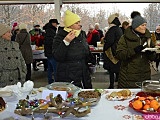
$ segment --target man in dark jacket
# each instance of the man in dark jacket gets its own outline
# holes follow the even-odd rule
[[[57,29],[57,25],[59,24],[57,19],[51,19],[50,18],[49,23],[48,23],[42,28],[44,29],[46,33],[45,32],[44,45],[44,51],[46,58],[47,56],[48,64],[48,82],[49,84],[53,83],[56,79],[56,62],[54,58],[53,59],[52,49],[53,39],[56,34]],[[54,80],[52,79],[52,75],[54,72]]]

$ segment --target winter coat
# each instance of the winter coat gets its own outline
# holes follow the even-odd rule
[[[44,28],[46,33],[45,32],[44,43],[44,52],[46,57],[52,57],[53,56],[52,53],[52,46],[54,37],[56,34],[56,30],[58,29],[51,24],[52,23],[47,23]]]
[[[80,35],[72,40],[68,46],[67,47],[63,41],[68,32],[64,31],[65,30],[60,30],[56,36],[55,36],[53,44],[53,51],[54,57],[57,62],[57,75],[56,75],[58,83],[59,82],[73,82],[74,85],[84,88],[92,88],[91,79],[88,67],[87,60],[89,53],[89,49],[85,36],[82,31],[81,31]]]
[[[123,33],[122,34],[122,29],[121,31],[120,27],[116,26],[112,26],[107,32],[105,35],[104,40],[104,46],[103,50],[104,54],[104,61],[103,68],[111,72],[113,72],[118,73],[120,68],[120,61],[116,64],[115,64],[109,59],[105,53],[106,50],[111,47],[111,49],[113,56],[116,56],[116,50],[118,42]]]
[[[26,64],[29,64],[33,62],[33,55],[31,46],[30,35],[27,31],[28,30],[23,29],[20,31],[21,32],[17,34],[16,38],[16,42],[18,42],[20,47],[20,50],[24,59]]]
[[[140,83],[145,80],[150,80],[151,78],[151,73],[150,66],[149,62],[154,60],[156,55],[156,53],[150,53],[148,54],[144,52],[139,53],[135,53],[134,48],[140,45],[142,45],[146,42],[148,42],[149,38],[151,38],[151,35],[149,31],[147,29],[143,37],[139,37],[132,29],[131,27],[130,27],[125,30],[124,34],[120,39],[117,46],[117,56],[116,56],[120,61],[121,59],[121,64],[120,71],[119,75],[118,88],[136,88],[139,86],[136,86],[136,82],[140,82]],[[151,39],[150,47],[154,47],[154,46]]]
[[[17,82],[21,82],[23,84],[25,81],[26,73],[26,69],[25,62],[23,58],[20,49],[19,51],[19,47],[18,43],[11,41],[5,40],[0,37],[0,57],[1,55],[0,64],[0,87],[5,87],[6,85],[10,85],[17,84]]]

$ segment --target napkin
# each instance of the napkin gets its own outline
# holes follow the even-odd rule
[[[19,81],[17,84],[17,86],[21,92],[29,92],[33,89],[34,85],[33,81],[27,80],[29,81],[26,81],[23,85],[22,87],[22,85]]]
[[[31,81],[30,80],[26,81],[23,85],[22,87],[22,85],[19,81],[18,83],[14,85],[10,85],[0,89],[0,91],[12,92],[17,96],[22,96],[24,92],[29,92],[33,89],[34,85],[35,84]]]

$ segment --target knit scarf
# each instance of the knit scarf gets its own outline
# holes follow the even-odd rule
[[[76,30],[64,27],[66,28],[63,29],[67,32],[71,32],[72,30],[75,31],[75,36],[78,37],[81,31],[82,30]]]

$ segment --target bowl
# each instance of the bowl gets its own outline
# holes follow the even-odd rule
[[[160,81],[150,80],[145,80],[147,81],[143,81],[142,84],[142,91],[146,93],[152,94],[156,94],[160,96]]]
[[[89,90],[85,91],[80,91],[78,94],[78,98],[83,101],[86,102],[90,102],[91,104],[91,106],[97,105],[101,98],[101,93],[97,91],[92,90]]]

